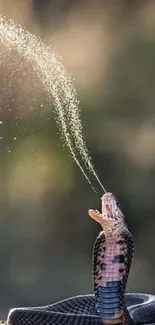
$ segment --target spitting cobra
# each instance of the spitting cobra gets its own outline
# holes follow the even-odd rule
[[[101,224],[102,230],[95,242],[93,252],[93,280],[94,294],[82,295],[63,300],[54,304],[45,306],[37,307],[15,308],[10,310],[7,320],[7,325],[114,325],[123,325],[146,324],[150,324],[155,322],[155,296],[146,294],[133,293],[129,294],[124,294],[132,260],[134,247],[133,238],[127,227],[118,201],[112,193],[105,193],[102,198],[102,212],[95,210],[89,210],[89,216]]]

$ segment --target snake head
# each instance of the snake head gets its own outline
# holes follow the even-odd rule
[[[102,212],[100,213],[99,211],[90,209],[88,213],[89,213],[89,216],[99,223],[103,229],[103,232],[108,235],[109,234],[117,233],[122,230],[125,226],[123,213],[122,213],[119,202],[118,201],[115,196],[111,193],[108,192],[103,195],[101,199],[102,203]]]

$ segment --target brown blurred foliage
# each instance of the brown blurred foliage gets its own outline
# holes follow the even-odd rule
[[[107,190],[114,192],[120,201],[130,229],[135,237],[136,251],[128,286],[129,291],[155,292],[154,274],[155,268],[154,252],[155,206],[155,89],[155,5],[154,1],[117,1],[88,1],[40,1],[6,1],[2,0],[0,6],[1,13],[9,17],[43,39],[57,52],[62,56],[65,67],[72,73],[79,94],[84,135],[96,169]],[[0,283],[1,316],[5,315],[11,306],[47,304],[69,296],[92,291],[91,274],[91,253],[94,240],[99,231],[99,226],[92,222],[87,215],[88,208],[99,208],[102,192],[98,184],[92,179],[94,185],[98,191],[98,196],[93,192],[63,146],[58,129],[52,115],[52,109],[39,81],[33,73],[30,66],[25,65],[26,77],[15,74],[13,79],[6,54],[6,63],[0,66],[0,82],[1,86],[0,105],[0,172],[0,206],[1,210],[0,223],[0,250],[1,262]],[[22,64],[21,57],[18,64]]]

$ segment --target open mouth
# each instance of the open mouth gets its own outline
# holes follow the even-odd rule
[[[102,212],[103,216],[104,216],[111,219],[116,221],[120,219],[121,216],[122,218],[122,214],[120,209],[119,204],[117,200],[113,194],[111,193],[105,193],[102,197],[101,199],[102,203]]]
[[[115,228],[122,223],[123,225],[124,221],[124,217],[122,213],[118,202],[114,195],[111,193],[105,193],[102,197],[101,199],[102,203],[102,211],[101,213],[97,210],[90,209],[88,213],[89,213],[89,216],[96,221],[104,228],[108,226],[108,227]]]

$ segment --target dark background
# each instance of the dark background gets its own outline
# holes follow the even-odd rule
[[[101,180],[108,191],[114,192],[120,202],[130,229],[134,236],[136,245],[135,256],[128,284],[128,291],[134,291],[155,293],[155,274],[155,184],[155,1],[146,1],[52,0],[11,0],[0,0],[0,12],[42,38],[57,52],[61,55],[65,66],[74,78],[80,102],[84,136],[96,169]],[[5,316],[9,308],[15,306],[38,305],[50,303],[69,296],[92,292],[91,267],[91,253],[94,240],[100,230],[99,226],[88,217],[87,210],[91,208],[100,208],[100,198],[103,193],[96,181],[91,179],[98,192],[97,196],[92,190],[60,140],[60,134],[48,103],[47,97],[38,81],[37,85],[29,78],[25,79],[22,74],[19,82],[19,75],[12,79],[7,56],[6,62],[0,65],[0,81],[1,85],[0,106],[0,170],[0,305],[1,318]],[[29,97],[25,97],[25,88],[29,86]],[[16,119],[20,111],[20,120]],[[28,109],[34,107],[32,112]],[[11,79],[11,89],[9,84]]]

